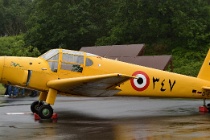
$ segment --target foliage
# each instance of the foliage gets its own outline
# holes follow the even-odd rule
[[[0,95],[4,94],[5,92],[5,88],[1,83],[0,85]]]
[[[161,0],[154,2],[154,0],[134,0],[130,1],[118,0],[118,6],[115,13],[115,17],[112,21],[110,25],[112,27],[108,35],[97,39],[96,45],[116,44],[120,44],[143,43],[150,44],[150,46],[164,46],[164,49],[170,51],[176,47],[182,47],[192,49],[200,49],[200,47],[207,45],[209,42],[209,24],[209,7],[206,0],[201,1],[199,0]]]
[[[38,0],[33,2],[34,8],[33,12],[31,15],[27,25],[29,29],[25,37],[26,41],[34,46],[38,46],[39,50],[43,52],[44,51],[50,48],[56,48],[60,47],[72,49],[78,49],[82,46],[90,45],[94,45],[95,42],[99,34],[103,34],[103,30],[105,30],[103,23],[106,18],[106,13],[104,6],[110,7],[111,5],[108,0],[106,2],[91,0],[77,1],[62,0],[64,1],[51,0],[53,1]]]
[[[33,8],[28,22],[28,30],[25,39],[27,43],[33,46],[37,46],[41,52],[45,51],[51,48],[55,48],[60,47],[72,49],[78,49],[83,46],[125,44],[146,43],[150,47],[155,48],[155,50],[161,53],[163,49],[168,52],[177,47],[181,47],[191,49],[199,49],[210,43],[210,6],[207,0],[176,0],[178,1],[170,0],[160,0],[156,2],[153,0],[119,0],[115,1],[111,0],[103,1],[98,0],[70,1],[65,0],[59,1],[54,0],[50,1],[42,0],[36,0],[32,2]]]
[[[172,53],[173,57],[173,60],[174,72],[187,75],[196,76],[197,76],[198,73],[204,60],[208,49],[206,48],[205,48],[200,51],[195,51],[187,49],[179,48],[175,48],[177,49],[173,49]]]
[[[39,50],[35,47],[30,46],[26,46],[24,41],[23,39],[23,35],[20,35],[18,36],[1,37],[0,40],[0,46],[1,50],[0,52],[0,56],[4,55],[9,56],[36,56],[40,55],[40,54]]]
[[[26,28],[25,22],[28,18],[29,13],[31,8],[30,9],[32,2],[29,0],[0,0],[0,36],[11,35],[18,35],[18,34],[26,32],[27,29]]]

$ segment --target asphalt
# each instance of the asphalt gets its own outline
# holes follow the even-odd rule
[[[180,139],[205,140],[210,139],[210,113],[200,113],[197,108],[202,104],[202,100],[170,99],[155,99],[135,97],[100,97],[96,98],[78,97],[70,97],[58,96],[55,105],[53,106],[54,110],[58,115],[58,120],[43,120],[35,121],[34,116],[30,111],[30,104],[38,98],[27,97],[17,98],[0,97],[0,139],[9,140],[20,139],[41,140],[142,140],[140,139],[147,140],[175,140]]]

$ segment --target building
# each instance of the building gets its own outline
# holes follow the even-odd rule
[[[82,51],[87,52],[98,55],[104,57],[112,59],[116,59],[120,61],[131,63],[144,66],[158,69],[163,70],[168,70],[173,71],[172,58],[172,56],[170,55],[160,55],[148,56],[144,56],[145,46],[144,44],[132,44],[128,45],[120,45],[102,46],[83,47],[79,50]]]

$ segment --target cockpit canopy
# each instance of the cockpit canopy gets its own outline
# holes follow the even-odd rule
[[[90,66],[94,63],[93,62],[91,59],[84,57],[87,56],[97,56],[89,53],[88,53],[77,51],[68,50],[64,49],[53,49],[49,51],[40,56],[42,58],[49,62],[50,67],[53,72],[57,72],[59,60],[60,59],[61,59],[61,65],[60,69],[73,71],[78,72],[82,72],[83,68],[83,66]],[[59,54],[62,55],[61,58],[60,57],[59,59]]]

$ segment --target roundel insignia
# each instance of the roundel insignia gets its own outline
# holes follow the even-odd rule
[[[134,72],[132,76],[133,76],[137,77],[130,80],[130,81],[133,88],[138,91],[143,91],[149,86],[150,80],[148,75],[144,72],[140,71],[135,71],[137,72]]]

